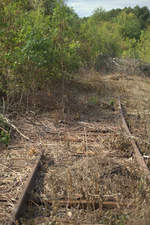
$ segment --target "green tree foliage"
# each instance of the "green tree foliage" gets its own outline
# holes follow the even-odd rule
[[[37,5],[31,9],[25,11],[23,6],[15,2],[11,2],[3,7],[1,17],[1,28],[0,45],[1,49],[0,54],[1,62],[1,68],[0,73],[2,74],[1,87],[11,94],[19,92],[29,93],[48,84],[51,79],[56,79],[62,75],[67,77],[79,68],[80,62],[80,57],[78,54],[78,50],[80,46],[78,39],[77,31],[79,28],[79,19],[76,14],[61,1],[57,2],[52,14],[53,15],[45,15],[45,9],[41,6],[40,2],[36,1]],[[6,85],[4,86],[5,81]]]
[[[44,13],[47,15],[52,15],[53,11],[56,6],[57,1],[55,0],[42,0],[41,4],[42,4],[43,9],[44,7]]]
[[[98,23],[102,21],[107,21],[108,19],[108,15],[106,11],[102,8],[97,8],[94,12],[92,16],[93,17],[91,17],[94,22],[94,23]]]
[[[120,14],[121,10],[122,9],[116,8],[118,9],[113,9],[107,12],[107,18],[111,21],[115,20],[113,19],[115,18]]]
[[[40,86],[44,85],[45,81],[43,80],[47,80],[51,72],[50,70],[51,66],[52,56],[52,43],[50,29],[50,20],[49,16],[44,16],[43,11],[39,8],[24,15],[24,18],[20,19],[21,25],[18,34],[16,38],[16,45],[12,54],[13,61],[12,66],[13,73],[15,74],[14,79],[15,83],[22,89],[26,91],[27,90],[38,88]]]
[[[90,66],[95,64],[97,57],[102,56],[109,56],[113,57],[120,56],[121,52],[121,50],[120,46],[122,41],[121,37],[119,33],[118,25],[108,21],[103,21],[103,16],[100,18],[98,15],[99,21],[97,18],[95,12],[93,16],[89,18],[87,22],[81,24],[80,34],[81,40],[81,44],[80,53],[82,57]],[[102,13],[103,15],[103,10]]]
[[[97,8],[94,12],[92,16],[92,18],[96,24],[97,23],[104,21],[108,21],[113,22],[114,19],[120,14],[122,10],[120,9],[113,9],[109,11],[104,10],[101,6],[100,8]]]
[[[149,63],[150,29],[150,13],[147,7],[141,8],[137,6],[134,8],[114,9],[107,12],[103,8],[98,8],[91,17],[80,19],[72,9],[67,6],[63,0],[1,0],[0,3],[0,95],[15,95],[19,93],[29,94],[34,92],[38,89],[44,88],[51,83],[51,80],[63,78],[63,80],[72,77],[72,74],[78,71],[81,66],[94,66],[98,59],[101,63],[104,57],[130,57],[139,58]]]
[[[150,11],[147,7],[143,7],[141,8],[138,6],[136,6],[133,10],[134,13],[137,17],[140,23],[141,27],[141,29],[145,29],[149,24],[150,26]]]
[[[37,8],[42,7],[43,9],[44,14],[47,15],[52,15],[54,8],[55,8],[58,1],[56,0],[25,0],[28,1],[28,5],[30,5],[31,9],[32,9],[36,10]]]
[[[141,30],[140,23],[138,19],[135,14],[131,13],[128,14],[124,11],[122,11],[118,16],[116,19],[116,23],[120,25],[120,33],[122,37],[122,38],[126,39],[127,38],[134,39],[132,38],[139,39],[140,34]]]
[[[18,19],[20,12],[20,10],[16,4],[17,3],[12,3],[8,1],[7,0],[7,4],[5,1],[1,3],[0,11],[1,9],[0,18],[1,18],[0,29],[1,33],[0,38],[0,73],[1,75],[0,80],[0,84],[1,92],[7,92],[7,87],[9,82],[10,76],[8,75],[11,68],[12,60],[13,62],[12,55],[12,54],[14,50],[16,39],[17,33],[16,20]]]
[[[1,35],[1,43],[2,47],[1,56],[2,70],[1,72],[7,81],[7,91],[12,93],[13,89],[16,93],[17,90],[26,91],[30,87],[34,87],[38,79],[39,82],[39,69],[41,69],[41,65],[45,63],[44,59],[46,58],[46,51],[45,53],[44,48],[47,50],[46,44],[50,45],[48,42],[46,43],[46,39],[49,23],[50,23],[47,17],[43,17],[42,11],[38,9],[35,11],[32,10],[28,12],[24,12],[24,10],[16,3],[14,2],[7,5],[4,9],[5,26],[3,29],[3,35]]]
[[[131,39],[130,38],[126,38],[123,43],[122,48],[122,56],[126,58],[138,58],[138,54],[137,43],[138,43],[136,39],[135,38]]]
[[[65,72],[66,74],[70,74],[78,69],[80,64],[80,57],[78,53],[78,50],[80,46],[78,39],[79,20],[76,14],[69,8],[66,5],[62,4],[57,4],[55,9],[51,18],[51,28],[52,34],[53,50],[53,54],[54,66],[53,71],[57,69],[58,70],[64,73]],[[57,62],[57,66],[55,65]]]
[[[82,62],[84,62],[89,66],[91,66],[91,64],[95,59],[95,57],[98,53],[97,43],[99,43],[98,37],[97,34],[97,29],[96,24],[91,22],[89,18],[88,21],[82,22],[81,26],[80,27],[80,53],[82,60]]]
[[[138,50],[139,58],[144,61],[148,63],[150,63],[150,26],[144,31],[142,31],[140,38],[140,42],[138,44]]]
[[[139,8],[135,8],[127,7],[123,9],[114,9],[107,12],[103,9],[99,8],[95,10],[92,16],[87,19],[82,20],[80,32],[81,43],[80,52],[82,59],[90,65],[94,65],[97,60],[102,60],[103,56],[120,57],[124,57],[139,58],[139,52],[137,46],[140,41],[140,36],[143,29],[142,25],[143,17],[147,22],[149,13],[147,10],[147,7]]]
[[[101,53],[103,55],[107,55],[112,57],[116,57],[117,55],[119,58],[121,52],[121,48],[120,48],[122,40],[119,34],[118,26],[113,23],[109,22],[103,22],[99,28],[98,32],[100,37]]]

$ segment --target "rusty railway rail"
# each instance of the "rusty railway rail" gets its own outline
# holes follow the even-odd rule
[[[30,175],[29,176],[26,182],[22,193],[18,201],[12,214],[11,219],[9,225],[15,225],[17,220],[19,220],[19,219],[21,216],[25,207],[25,205],[28,200],[29,196],[28,194],[31,190],[33,186],[36,175],[40,167],[40,163],[43,153],[43,151],[38,157]],[[93,205],[97,207],[103,207],[107,209],[116,208],[118,208],[119,207],[117,202],[113,201],[105,201],[101,202],[95,201],[96,202],[85,200],[56,200],[52,201],[53,200],[49,201],[49,204],[53,205],[54,203],[60,205],[58,206],[70,205],[70,207],[72,206],[79,205],[83,205],[87,207],[89,205]],[[134,150],[135,157],[140,169],[141,169],[148,179],[150,180],[150,172],[143,158],[141,153],[136,144],[134,140],[131,138],[130,140]],[[119,105],[120,113],[122,121],[122,125],[126,132],[128,136],[132,136],[130,132],[126,122],[124,116],[121,103],[119,99]],[[74,224],[73,222],[69,222],[65,221],[64,222],[58,221],[58,224],[67,224],[69,225]],[[82,223],[80,223],[80,225],[84,224]]]
[[[26,203],[28,199],[29,192],[30,192],[34,184],[34,180],[36,176],[36,174],[38,171],[40,167],[41,157],[42,159],[43,152],[41,152],[41,153],[38,157],[33,168],[31,173],[28,178],[26,182],[20,197],[16,205],[11,217],[10,221],[10,225],[13,225],[17,223],[15,221],[19,219],[22,214]]]
[[[140,169],[148,179],[150,182],[150,171],[147,166],[141,153],[135,142],[133,138],[130,138],[130,141],[133,147],[135,157]],[[123,111],[120,100],[119,101],[119,105],[122,122],[122,125],[126,132],[129,137],[133,136],[132,135],[129,129],[124,116],[123,113]]]

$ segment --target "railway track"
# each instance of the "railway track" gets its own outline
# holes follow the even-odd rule
[[[9,150],[5,150],[1,152],[0,169],[1,172],[0,177],[0,212],[1,210],[0,224],[9,223],[9,218],[10,214],[12,211],[14,206],[18,201],[20,197],[20,193],[29,174],[31,173],[32,167],[35,164],[36,156],[31,157],[24,148],[22,148],[16,149],[18,148],[11,150],[11,153]]]
[[[37,136],[31,133],[31,136],[34,141],[33,145],[26,143],[25,148],[8,149],[2,152],[3,159],[0,164],[1,174],[1,186],[0,203],[1,215],[0,224],[60,224],[81,224],[113,224],[114,217],[124,210],[128,207],[133,207],[134,201],[129,202],[128,196],[130,193],[131,186],[136,187],[140,181],[141,174],[150,179],[149,170],[133,138],[126,138],[126,136],[132,137],[125,120],[121,104],[119,100],[118,109],[114,112],[110,109],[98,121],[84,121],[70,122],[60,121],[55,125],[52,120],[45,119],[29,124],[36,130]],[[31,122],[27,120],[27,125]],[[111,218],[112,223],[110,223],[110,216]]]

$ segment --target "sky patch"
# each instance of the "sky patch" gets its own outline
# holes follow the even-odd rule
[[[96,8],[97,8],[101,7],[107,11],[112,9],[119,8],[130,7],[134,7],[137,5],[141,7],[146,6],[150,9],[150,0],[123,0],[125,1],[119,0],[67,0],[67,4],[70,8],[71,6],[79,16],[82,17],[90,16]]]

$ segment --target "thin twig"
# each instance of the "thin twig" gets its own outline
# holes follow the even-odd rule
[[[17,131],[17,133],[21,134],[19,135],[21,136],[25,139],[29,141],[30,140],[31,142],[31,139],[23,134],[21,131],[19,131],[19,129],[11,122],[10,121],[8,118],[1,114],[0,113],[0,117],[12,128]]]

